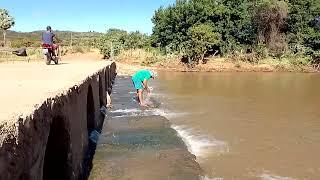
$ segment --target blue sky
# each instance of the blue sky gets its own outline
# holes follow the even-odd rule
[[[174,3],[176,0],[55,0],[51,1],[43,0],[0,0],[0,8],[4,8],[8,10],[11,15],[15,18],[16,24],[12,30],[27,32],[44,29],[47,25],[51,25],[54,30],[91,31],[105,32],[108,28],[118,28],[130,31],[138,30],[145,33],[151,33],[153,24],[152,24],[151,19],[155,10],[162,6],[167,6]]]

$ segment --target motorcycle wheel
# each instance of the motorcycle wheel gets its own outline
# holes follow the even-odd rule
[[[58,57],[55,57],[54,62],[56,65],[57,65],[59,61]]]
[[[46,55],[46,64],[49,65],[51,64],[51,58],[52,58],[50,53],[48,52]]]

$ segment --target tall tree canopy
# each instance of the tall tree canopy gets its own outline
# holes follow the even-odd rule
[[[206,46],[207,52],[214,48],[219,50],[222,55],[233,53],[235,51],[241,51],[245,52],[249,49],[253,50],[263,44],[268,48],[271,55],[277,56],[285,52],[290,51],[294,53],[306,53],[306,50],[315,52],[320,50],[320,34],[319,30],[320,22],[320,0],[177,0],[176,3],[168,7],[162,7],[157,10],[152,19],[154,25],[152,37],[152,44],[167,50],[185,53],[185,49],[190,49],[190,41],[194,41],[189,33],[201,29],[206,29],[209,33],[213,33],[219,37],[219,43],[215,43],[215,46]],[[201,39],[207,39],[208,43],[213,39],[207,38]],[[211,26],[205,28],[201,25]],[[206,36],[206,33],[199,33]]]

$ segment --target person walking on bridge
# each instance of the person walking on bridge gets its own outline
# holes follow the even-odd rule
[[[150,93],[150,89],[148,85],[148,81],[152,78],[153,79],[157,77],[157,73],[153,71],[147,70],[138,70],[132,77],[132,81],[137,92],[137,97],[139,101],[140,106],[147,106],[147,105],[144,101],[143,96],[143,92],[146,91],[148,92],[146,93]]]

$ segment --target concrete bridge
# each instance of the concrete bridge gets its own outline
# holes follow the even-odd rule
[[[90,158],[89,137],[91,132],[100,129],[104,119],[103,113],[100,112],[100,108],[106,104],[106,90],[111,87],[116,75],[116,64],[111,62],[103,61],[95,62],[65,62],[56,66],[47,66],[42,63],[33,63],[1,64],[0,69],[0,79],[1,85],[0,102],[0,180],[9,180],[74,179],[86,179]]]

